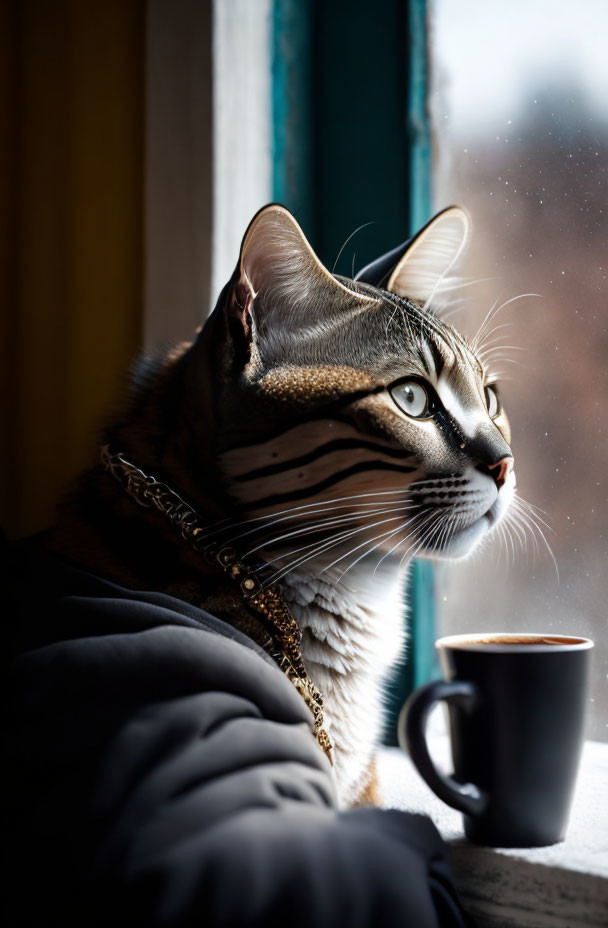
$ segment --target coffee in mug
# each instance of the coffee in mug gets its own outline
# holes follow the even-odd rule
[[[445,681],[432,682],[414,692],[403,709],[399,720],[399,739],[427,784],[443,801],[464,813],[465,835],[475,843],[507,847],[529,847],[553,844],[564,839],[583,741],[588,678],[592,641],[585,638],[547,634],[484,634],[447,636],[435,642]],[[447,702],[454,774],[447,777],[436,768],[430,756],[425,735],[426,719],[437,701]]]

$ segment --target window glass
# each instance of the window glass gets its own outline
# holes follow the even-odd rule
[[[512,0],[507,4],[484,4],[474,0],[434,0],[431,19],[432,85],[430,98],[434,135],[434,201],[437,209],[456,201],[467,208],[473,220],[473,235],[463,275],[478,282],[455,292],[453,323],[469,336],[474,335],[488,309],[496,302],[491,349],[502,380],[502,395],[511,422],[519,493],[536,507],[528,516],[539,528],[512,521],[508,536],[498,537],[468,561],[439,566],[438,620],[440,632],[523,630],[587,635],[596,641],[588,736],[608,740],[608,553],[607,530],[608,462],[608,94],[608,57],[604,51],[608,9],[602,0],[589,0],[557,6],[550,0]]]

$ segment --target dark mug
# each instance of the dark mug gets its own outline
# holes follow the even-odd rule
[[[440,799],[464,814],[465,835],[474,843],[505,847],[529,847],[549,845],[564,839],[583,741],[588,675],[593,641],[584,638],[549,635],[519,634],[472,634],[441,638],[435,643],[445,681],[432,682],[415,691],[406,703],[399,718],[399,743],[408,751],[421,776]],[[439,771],[430,756],[425,735],[426,720],[433,706],[439,701],[447,702],[454,773],[451,777]]]

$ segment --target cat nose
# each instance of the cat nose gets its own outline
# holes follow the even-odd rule
[[[512,470],[514,461],[512,456],[505,456],[493,465],[487,467],[487,469],[490,475],[494,480],[499,491],[504,484],[511,470]]]

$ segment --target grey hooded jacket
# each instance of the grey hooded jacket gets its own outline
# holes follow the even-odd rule
[[[310,710],[271,659],[247,637],[188,603],[161,594],[132,592],[54,559],[27,543],[6,548],[4,588],[8,593],[10,655],[5,680],[10,779],[7,789],[11,866],[7,925],[247,926],[411,926],[415,928],[468,925],[453,888],[441,841],[430,821],[393,810],[337,810],[329,764],[312,735]]]

